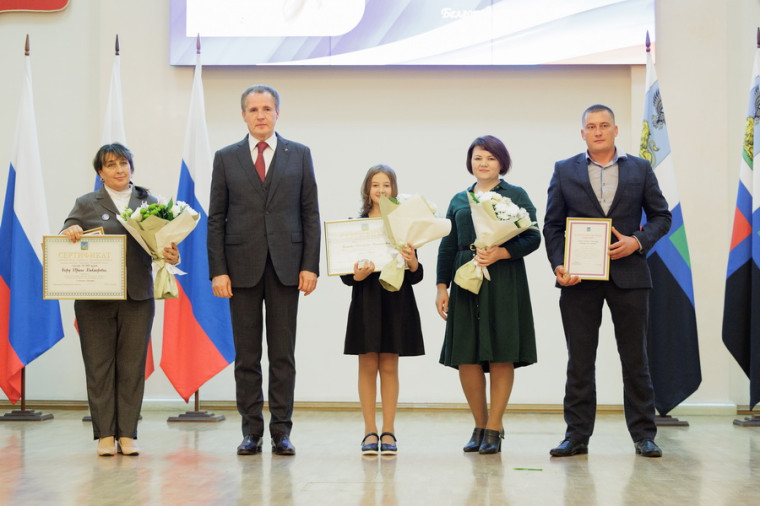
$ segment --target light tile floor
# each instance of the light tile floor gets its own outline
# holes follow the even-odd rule
[[[141,456],[98,457],[89,424],[80,421],[85,412],[59,410],[49,422],[0,422],[0,505],[143,505],[215,504],[256,505],[507,505],[760,505],[760,428],[743,428],[732,425],[733,416],[689,416],[689,428],[661,428],[657,440],[665,453],[662,459],[636,457],[621,414],[599,414],[589,455],[560,459],[550,458],[547,451],[562,439],[564,424],[560,415],[509,413],[504,418],[507,435],[501,455],[464,454],[461,449],[473,429],[469,413],[457,411],[400,411],[397,420],[399,454],[395,457],[361,457],[359,444],[363,436],[360,413],[352,411],[295,410],[292,439],[298,451],[295,457],[273,456],[267,444],[262,455],[239,457],[234,452],[240,440],[240,418],[235,411],[216,411],[228,418],[221,423],[167,423],[166,418],[178,412],[144,410],[140,428]]]

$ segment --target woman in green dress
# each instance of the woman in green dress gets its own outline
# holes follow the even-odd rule
[[[537,360],[533,319],[527,277],[523,257],[537,249],[540,243],[539,230],[528,229],[500,246],[484,249],[474,249],[475,235],[467,192],[478,193],[492,191],[508,198],[529,213],[531,221],[536,222],[536,210],[523,188],[511,185],[500,178],[510,169],[511,160],[505,145],[493,135],[476,138],[469,148],[466,161],[467,169],[477,181],[466,190],[458,193],[452,199],[446,215],[452,224],[451,233],[441,241],[438,254],[436,308],[447,324],[440,363],[458,369],[462,387],[475,421],[472,437],[463,450],[488,454],[499,452],[504,435],[502,420],[512,389],[515,368],[532,364]],[[484,279],[478,294],[474,294],[452,283],[456,269],[474,258],[480,266],[488,267],[491,280]],[[486,373],[490,374],[490,392],[491,408],[489,413],[486,392]]]

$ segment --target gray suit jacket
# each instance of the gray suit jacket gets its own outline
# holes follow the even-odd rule
[[[652,284],[646,254],[660,238],[668,232],[671,224],[671,215],[666,201],[662,194],[651,166],[646,160],[630,155],[619,159],[619,181],[616,193],[607,215],[603,211],[592,188],[588,174],[588,165],[585,152],[557,163],[548,190],[547,210],[543,230],[547,253],[552,269],[564,263],[566,217],[611,218],[613,226],[623,235],[636,236],[644,251],[610,262],[610,278],[619,288],[651,288]],[[647,223],[641,228],[642,209],[646,216]],[[612,241],[617,241],[613,234]]]
[[[289,286],[297,285],[300,270],[319,273],[320,229],[316,182],[310,150],[306,146],[277,136],[277,147],[264,182],[259,178],[252,160],[247,136],[241,141],[217,151],[214,158],[209,207],[207,242],[210,278],[225,274],[230,275],[232,287],[253,287],[260,281],[269,255],[277,275],[282,283]]]
[[[124,228],[116,218],[123,210],[118,210],[103,186],[99,190],[83,195],[77,199],[74,206],[64,224],[62,230],[76,224],[84,230],[103,227],[105,234],[118,234],[127,236],[127,254],[126,258],[127,272],[127,288],[128,296],[134,300],[145,300],[153,298],[153,282],[151,262],[151,258]],[[139,187],[133,187],[129,207],[134,210],[144,202],[151,203],[157,202],[156,198],[148,194],[146,190]]]

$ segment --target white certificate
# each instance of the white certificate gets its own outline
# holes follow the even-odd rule
[[[43,236],[43,299],[51,299],[123,300],[127,298],[126,287],[126,235],[88,235],[73,243],[66,236]]]
[[[396,251],[391,245],[385,232],[383,220],[379,218],[358,219],[324,222],[328,275],[352,274],[355,263],[360,260],[371,260],[375,266],[375,271],[380,271],[384,265],[391,261]]]
[[[568,274],[572,276],[578,276],[582,279],[597,280],[608,280],[610,263],[609,250],[611,235],[611,219],[593,218],[566,218],[566,234],[564,264]]]

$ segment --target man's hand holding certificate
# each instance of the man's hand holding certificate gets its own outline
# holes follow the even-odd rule
[[[556,268],[562,270],[561,274],[556,272],[560,285],[569,286],[584,279],[595,280],[609,280],[609,265],[612,254],[617,259],[632,253],[630,242],[620,239],[631,239],[634,243],[638,244],[635,238],[620,235],[615,231],[619,241],[612,246],[610,244],[612,230],[611,219],[593,218],[576,218],[568,217],[566,221],[566,232],[564,265]]]

